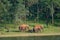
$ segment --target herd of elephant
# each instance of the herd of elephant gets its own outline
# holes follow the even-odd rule
[[[31,30],[30,27],[30,26],[26,24],[21,24],[19,27],[19,31],[24,32],[26,31],[31,32],[42,32],[44,28],[43,26],[38,24],[37,26],[37,24],[35,25],[34,26]]]

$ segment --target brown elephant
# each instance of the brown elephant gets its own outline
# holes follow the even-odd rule
[[[19,27],[20,32],[21,31],[25,31],[29,29],[29,25],[25,24],[21,24]]]
[[[33,28],[33,32],[39,32],[40,30],[40,33],[43,29],[43,26],[41,25],[35,25]]]

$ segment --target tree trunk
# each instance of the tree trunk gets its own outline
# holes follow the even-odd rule
[[[51,1],[51,9],[50,7],[52,19],[52,24],[54,24],[54,12],[53,1]]]
[[[54,24],[54,17],[52,13],[52,24]]]

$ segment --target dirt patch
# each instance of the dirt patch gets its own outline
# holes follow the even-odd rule
[[[49,36],[60,35],[60,33],[43,33],[45,34],[39,33],[18,33],[16,34],[10,34],[6,35],[8,34],[4,35],[0,35],[0,37],[13,37],[24,36]]]

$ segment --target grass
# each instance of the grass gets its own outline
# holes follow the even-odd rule
[[[60,33],[60,27],[52,26],[53,25],[48,25],[48,28],[47,28],[45,23],[41,23],[40,21],[40,23],[28,22],[26,23],[31,26],[29,27],[32,29],[35,24],[40,24],[44,26],[45,27],[43,31],[39,33]],[[14,33],[12,34],[17,33],[23,33],[18,31],[20,30],[18,29],[19,25],[13,24],[6,24],[7,27],[9,27],[10,32],[5,32],[7,31],[4,27],[0,28],[0,33],[5,34],[11,34]],[[26,32],[25,31],[25,33],[26,33]]]

